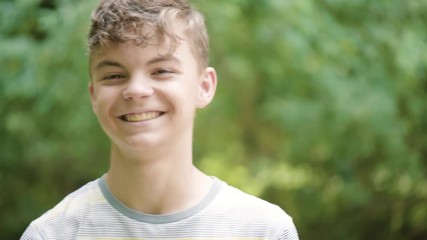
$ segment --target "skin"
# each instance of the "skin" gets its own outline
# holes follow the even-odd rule
[[[209,66],[201,70],[185,38],[173,53],[168,55],[168,42],[155,46],[139,47],[131,44],[113,45],[103,48],[96,55],[92,55],[90,68],[92,79],[89,85],[92,106],[102,128],[111,140],[111,149],[110,168],[107,174],[107,183],[114,196],[131,209],[150,214],[167,214],[181,211],[194,205],[204,197],[211,185],[211,179],[194,166],[192,156],[193,127],[196,110],[206,106],[213,100],[217,82],[215,70]]]

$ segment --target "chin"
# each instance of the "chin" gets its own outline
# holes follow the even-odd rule
[[[119,141],[121,142],[115,145],[119,147],[119,148],[123,150],[130,151],[141,152],[152,151],[159,148],[161,144],[160,145],[160,141],[159,141],[153,137],[132,137],[127,139],[123,141]]]

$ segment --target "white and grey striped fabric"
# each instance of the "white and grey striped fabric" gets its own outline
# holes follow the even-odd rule
[[[31,223],[20,240],[50,239],[48,240],[73,239],[87,240],[104,239],[116,240],[123,239],[217,239],[279,239],[294,240],[298,239],[297,231],[291,218],[281,209],[277,206],[255,197],[242,192],[235,188],[216,178],[212,187],[203,200],[195,206],[182,212],[165,215],[151,215],[133,211],[122,204],[111,194],[103,177],[87,184],[68,196],[55,207]]]

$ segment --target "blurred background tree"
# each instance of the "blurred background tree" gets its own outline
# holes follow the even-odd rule
[[[302,239],[427,239],[427,68],[427,1],[368,0],[193,0],[206,17],[211,39],[211,65],[218,69],[219,87],[214,103],[198,114],[195,136],[195,164],[208,173],[281,206],[293,217]],[[87,84],[89,80],[85,37],[89,26],[89,16],[97,1],[75,0],[1,0],[0,5],[0,187],[0,239],[17,239],[31,221],[53,206],[66,195],[85,183],[98,177],[107,170],[109,145],[90,108]]]

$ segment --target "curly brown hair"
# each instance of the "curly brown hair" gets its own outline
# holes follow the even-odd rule
[[[167,39],[171,42],[171,52],[178,46],[183,38],[177,34],[177,28],[182,29],[184,34],[189,40],[189,46],[194,55],[202,68],[208,66],[208,36],[204,21],[203,15],[195,9],[185,0],[100,0],[98,7],[93,11],[90,30],[88,36],[88,46],[90,55],[95,53],[106,45],[130,43],[140,46],[154,45],[162,43]]]

